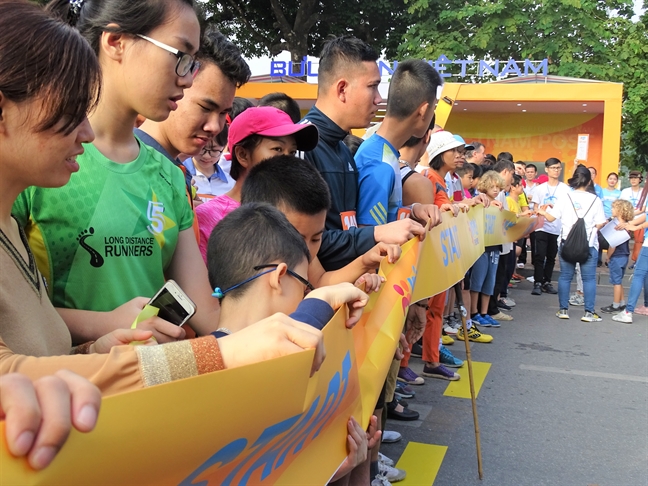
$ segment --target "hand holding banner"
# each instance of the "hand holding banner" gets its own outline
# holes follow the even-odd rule
[[[359,323],[351,331],[345,328],[345,308],[341,309],[323,330],[327,356],[321,368],[313,377],[309,377],[314,351],[308,351],[248,366],[198,376],[128,393],[104,398],[97,428],[84,436],[75,430],[51,466],[40,472],[31,471],[25,459],[15,459],[9,453],[4,442],[0,445],[0,484],[36,484],[97,485],[131,484],[230,485],[261,484],[301,485],[326,483],[346,457],[347,420],[352,416],[366,428],[399,340],[408,306],[412,303],[442,292],[460,280],[484,250],[485,244],[517,240],[535,224],[534,218],[516,219],[513,213],[478,206],[455,217],[445,212],[442,224],[429,231],[423,242],[416,237],[403,246],[401,258],[394,264],[382,263],[380,272],[387,279],[380,291],[373,294]],[[4,435],[4,423],[0,423],[0,434]]]

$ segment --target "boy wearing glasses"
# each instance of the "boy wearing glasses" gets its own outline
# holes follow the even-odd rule
[[[561,229],[561,221],[557,219],[552,222],[545,221],[543,226],[535,231],[535,252],[533,256],[534,272],[534,287],[531,295],[541,295],[542,293],[557,294],[557,290],[551,284],[552,276],[558,249],[558,239]],[[561,195],[566,195],[569,191],[569,186],[563,183],[559,179],[562,169],[562,162],[556,158],[549,158],[545,163],[548,181],[535,187],[532,193],[532,199],[534,206],[543,208],[552,207]]]
[[[350,329],[360,320],[363,307],[368,303],[368,296],[349,282],[313,290],[306,277],[311,256],[304,239],[279,210],[265,203],[248,203],[228,214],[214,229],[210,236],[207,253],[207,260],[210,284],[214,290],[213,296],[219,299],[221,310],[218,329],[212,334],[219,338],[241,330],[257,321],[259,316],[269,317],[278,312],[289,314],[292,318],[319,329],[323,328],[330,320],[338,308],[346,304],[350,311],[345,326]],[[356,444],[332,480],[336,480],[348,474],[366,457],[368,448],[375,446],[381,436],[376,430],[376,418],[372,417],[368,433],[352,418],[348,423],[348,439]]]

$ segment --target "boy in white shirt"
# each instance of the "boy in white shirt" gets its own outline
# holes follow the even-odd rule
[[[533,256],[534,272],[534,287],[531,295],[541,295],[542,293],[557,294],[557,290],[551,284],[552,276],[558,249],[558,236],[561,231],[561,223],[559,219],[551,222],[545,221],[544,225],[535,231],[535,252]],[[541,207],[553,207],[559,197],[569,192],[569,187],[559,180],[562,169],[562,162],[556,158],[549,158],[545,163],[548,181],[535,187],[532,193],[532,200],[535,209]]]

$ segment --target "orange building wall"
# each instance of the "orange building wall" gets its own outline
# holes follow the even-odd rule
[[[444,128],[452,132],[460,134],[466,141],[479,141],[486,146],[486,152],[496,155],[503,151],[511,152],[516,160],[531,162],[542,162],[551,157],[555,157],[568,164],[572,163],[575,158],[578,134],[590,134],[588,161],[587,165],[595,167],[600,174],[602,163],[603,114],[562,114],[502,113],[458,113],[452,112]]]

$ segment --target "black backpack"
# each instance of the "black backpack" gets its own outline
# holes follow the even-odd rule
[[[582,218],[578,216],[572,200],[568,196],[578,219],[571,229],[567,237],[563,242],[561,253],[562,258],[566,261],[574,264],[578,263],[582,264],[586,262],[590,254],[589,244],[585,224],[584,219],[596,200],[596,197]]]

